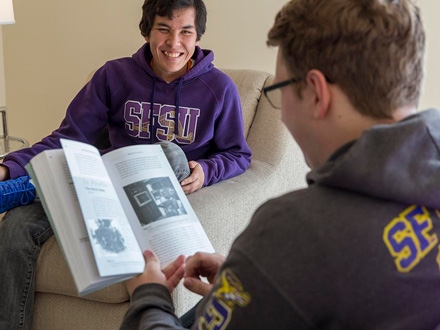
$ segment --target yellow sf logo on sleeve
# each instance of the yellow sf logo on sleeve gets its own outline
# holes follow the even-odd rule
[[[222,270],[222,272],[218,280],[218,288],[214,291],[210,301],[207,306],[205,314],[199,321],[198,325],[198,329],[220,330],[226,328],[230,321],[232,313],[236,306],[245,307],[251,300],[249,293],[245,292],[240,281],[232,271],[228,269]]]
[[[394,261],[398,271],[402,273],[409,273],[438,243],[438,237],[436,233],[431,233],[433,226],[431,215],[425,206],[412,205],[406,209],[395,218],[384,228],[383,239],[390,253],[394,257]],[[436,217],[440,217],[440,212],[435,210]]]

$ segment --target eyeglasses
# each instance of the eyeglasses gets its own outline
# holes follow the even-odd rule
[[[274,84],[263,89],[263,92],[265,96],[273,107],[277,109],[281,109],[281,92],[280,88],[287,86],[287,85],[300,82],[302,80],[299,78],[292,78],[287,80]]]
[[[293,78],[286,80],[267,87],[263,89],[263,92],[265,96],[273,107],[277,109],[281,109],[281,92],[280,88],[287,86],[287,85],[300,82],[302,80],[299,78]],[[334,84],[333,80],[329,79],[325,74],[325,78],[328,84]]]

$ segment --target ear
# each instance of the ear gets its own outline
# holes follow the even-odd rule
[[[331,99],[331,93],[329,88],[328,83],[323,73],[319,70],[313,69],[308,72],[306,78],[307,83],[311,88],[314,95],[314,100],[313,98],[314,106],[314,118],[320,119],[326,116],[330,107]]]
[[[149,42],[149,37],[147,36],[145,37],[144,38],[147,43]]]

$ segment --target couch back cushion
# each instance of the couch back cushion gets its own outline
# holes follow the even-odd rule
[[[240,96],[242,106],[244,125],[244,133],[246,138],[248,137],[249,131],[257,110],[258,103],[262,95],[262,90],[266,81],[271,75],[265,72],[255,70],[241,69],[223,69],[221,70],[230,76],[237,86]]]

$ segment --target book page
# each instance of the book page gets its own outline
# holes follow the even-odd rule
[[[188,256],[198,251],[214,252],[213,248],[179,183],[160,145],[134,145],[115,150],[102,156],[103,161],[112,180],[122,205],[140,243],[142,250],[151,249],[157,254],[163,267],[167,265],[181,254]]]
[[[118,275],[143,272],[145,263],[138,243],[123,209],[97,149],[90,145],[72,140],[61,139],[61,142],[81,209],[100,276]]]

